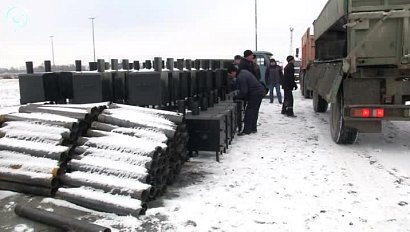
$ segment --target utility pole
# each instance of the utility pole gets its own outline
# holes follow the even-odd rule
[[[52,35],[50,36],[51,40],[52,54],[53,66],[55,67],[54,52],[53,37],[55,36]]]
[[[293,34],[294,28],[292,27],[290,27],[290,51],[289,55],[293,55]]]
[[[258,43],[257,28],[257,0],[255,0],[255,51],[259,50],[258,49]]]
[[[93,45],[93,50],[94,58],[94,62],[96,62],[95,47],[95,43],[94,28],[94,21],[95,17],[90,17],[89,19],[91,20],[92,24],[92,29]]]

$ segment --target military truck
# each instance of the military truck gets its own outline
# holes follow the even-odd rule
[[[329,0],[314,23],[315,49],[315,60],[308,67],[305,74],[305,83],[308,89],[313,91],[313,108],[315,112],[325,112],[330,102],[330,130],[332,138],[337,144],[351,144],[355,142],[359,133],[379,133],[382,129],[382,122],[386,120],[410,121],[410,0]]]

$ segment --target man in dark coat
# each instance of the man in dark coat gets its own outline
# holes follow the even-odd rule
[[[293,90],[297,90],[297,87],[294,76],[295,71],[294,70],[294,61],[295,61],[293,56],[288,56],[286,59],[288,63],[284,69],[284,77],[282,85],[282,87],[284,91],[284,102],[282,106],[282,114],[286,114],[289,117],[297,117],[294,115],[293,108],[293,96],[292,92]]]
[[[247,62],[246,68],[255,76],[257,80],[260,80],[260,71],[259,67],[256,63],[256,57],[251,50],[245,50],[244,53],[244,58],[245,59],[241,60],[241,64],[243,62]]]
[[[264,87],[248,69],[248,67],[242,67],[247,64],[241,61],[239,71],[237,77],[237,84],[239,91],[237,98],[245,100],[247,103],[245,111],[244,128],[242,132],[238,134],[239,136],[243,135],[257,132],[257,123],[260,106],[263,98],[266,94],[266,91]]]
[[[282,68],[278,65],[277,64],[275,59],[271,59],[270,61],[270,65],[267,69],[265,75],[265,82],[268,87],[269,87],[269,91],[270,103],[273,103],[274,98],[274,94],[273,92],[275,88],[276,92],[276,93],[278,100],[279,103],[282,104],[282,97],[280,87],[281,83],[283,79],[283,75]]]

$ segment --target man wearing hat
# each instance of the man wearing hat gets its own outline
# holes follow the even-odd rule
[[[245,56],[245,59],[242,59],[237,74],[237,84],[239,92],[237,98],[243,100],[247,102],[245,110],[244,127],[243,131],[238,134],[239,136],[257,132],[257,123],[260,106],[263,98],[266,94],[266,91],[263,85],[256,79],[254,74],[249,70],[249,61],[248,63]],[[233,70],[228,70],[228,73],[233,72]]]
[[[295,71],[294,70],[294,57],[290,55],[286,59],[288,63],[284,69],[284,78],[283,82],[282,87],[284,91],[284,100],[281,113],[285,114],[289,117],[297,117],[294,115],[293,106],[293,96],[292,92],[293,90],[297,90],[297,87],[294,76]]]
[[[256,57],[251,50],[245,50],[244,53],[244,60],[240,61],[242,62],[246,62],[247,66],[247,69],[254,75],[257,80],[260,80],[260,76],[259,67],[256,63]]]

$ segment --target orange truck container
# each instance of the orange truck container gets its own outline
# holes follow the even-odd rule
[[[310,91],[306,88],[304,76],[309,62],[312,62],[315,58],[315,40],[314,35],[310,35],[310,28],[308,28],[306,32],[304,34],[302,38],[302,52],[301,57],[300,78],[300,89],[302,93],[302,95],[306,98],[311,98],[311,91]]]

